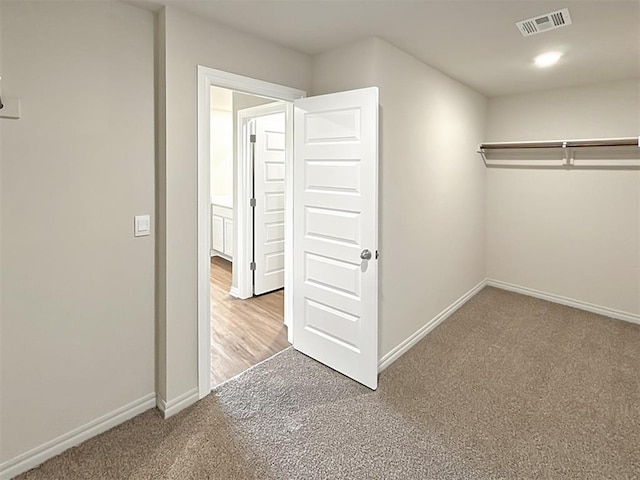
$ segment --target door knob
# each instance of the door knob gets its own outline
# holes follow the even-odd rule
[[[366,249],[365,249],[361,252],[360,257],[361,259],[365,260],[369,260],[372,258],[372,254],[370,250]]]

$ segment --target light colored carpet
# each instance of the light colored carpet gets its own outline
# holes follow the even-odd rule
[[[207,398],[166,422],[152,410],[83,444],[22,475],[20,479],[381,479],[624,479],[640,477],[640,326],[615,320],[487,287],[381,375],[379,388],[375,393],[290,349],[218,388]]]

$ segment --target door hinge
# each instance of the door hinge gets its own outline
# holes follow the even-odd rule
[[[256,200],[255,198],[251,198],[250,201],[250,207],[256,207]]]
[[[250,142],[252,143],[256,143],[256,135],[254,134],[250,134]]]
[[[256,264],[255,262],[251,262],[250,265],[250,269],[251,271],[255,271],[256,269]]]

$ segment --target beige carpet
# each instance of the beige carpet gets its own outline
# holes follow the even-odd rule
[[[379,389],[374,393],[292,350],[288,350],[217,389],[206,399],[166,422],[154,411],[148,412],[69,451],[20,477],[26,479],[419,479],[627,479],[640,477],[640,326],[614,320],[488,287],[381,375]]]

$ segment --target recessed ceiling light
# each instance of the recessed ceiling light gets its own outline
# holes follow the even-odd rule
[[[563,53],[561,52],[547,52],[542,54],[535,57],[534,61],[537,67],[544,68],[549,67],[555,64],[562,57]]]

